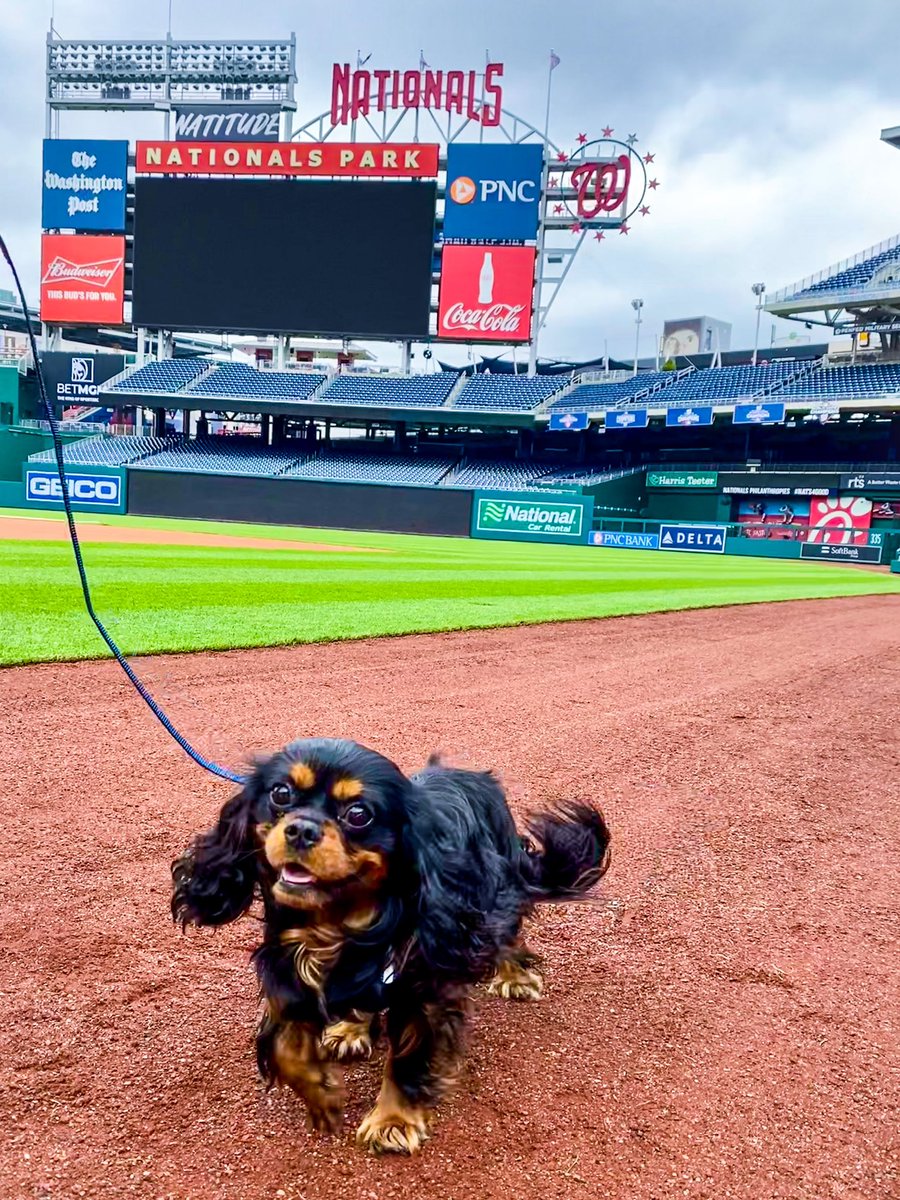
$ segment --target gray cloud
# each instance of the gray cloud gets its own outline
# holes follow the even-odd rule
[[[383,65],[417,65],[420,49],[434,66],[479,66],[486,48],[505,65],[506,108],[542,125],[549,48],[562,59],[554,75],[551,137],[569,147],[579,131],[595,135],[604,124],[639,134],[642,145],[656,151],[662,185],[653,198],[651,215],[627,236],[585,246],[543,334],[541,353],[584,358],[604,351],[627,357],[633,346],[631,297],[645,299],[645,354],[665,318],[705,313],[733,321],[739,345],[752,339],[754,316],[749,284],[759,278],[775,289],[897,232],[882,197],[893,195],[900,175],[900,156],[877,141],[880,127],[900,123],[894,43],[872,32],[893,28],[895,0],[871,0],[856,20],[840,0],[761,0],[752,6],[731,0],[635,0],[628,6],[573,0],[454,0],[453,4],[431,0],[339,0],[315,5],[276,0],[249,9],[245,0],[173,0],[175,37],[280,37],[298,29],[300,116],[311,118],[328,107],[331,62],[354,59],[358,48]],[[0,174],[0,226],[18,257],[32,293],[38,274],[40,145],[44,127],[43,90],[44,48],[50,2],[5,0],[0,28],[0,123],[5,169]],[[113,5],[106,0],[56,0],[56,26],[63,37],[158,37],[165,32],[167,0]],[[160,132],[159,118],[63,115],[62,131],[115,136]],[[781,333],[804,328],[781,323]]]

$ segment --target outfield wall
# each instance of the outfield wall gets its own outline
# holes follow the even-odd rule
[[[278,477],[233,476],[141,470],[129,470],[128,475],[128,510],[130,514],[342,529],[469,537],[473,493],[467,490],[409,486],[319,482]]]

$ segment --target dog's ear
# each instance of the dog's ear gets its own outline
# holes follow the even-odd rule
[[[519,896],[513,881],[513,828],[502,789],[492,774],[443,768],[432,761],[426,770],[411,781],[403,848],[415,893],[413,921],[418,948],[433,975],[461,981],[478,979],[493,967],[500,949],[511,940],[519,921]],[[505,825],[509,821],[509,846]]]
[[[198,836],[184,853],[172,863],[173,893],[171,903],[173,919],[184,927],[188,924],[221,925],[240,917],[252,903],[257,876],[257,848],[254,842],[251,820],[254,796],[249,783],[242,791],[225,803],[214,828]]]

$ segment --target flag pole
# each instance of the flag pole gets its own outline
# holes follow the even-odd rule
[[[546,197],[549,174],[549,135],[552,87],[552,74],[559,60],[554,51],[551,50],[548,65],[548,70],[544,133],[544,148],[541,189],[541,205],[536,254],[536,272],[534,296],[534,322],[529,353],[528,374],[533,377],[537,372],[538,339],[542,323],[541,305],[542,277],[544,254],[546,211],[547,202]]]

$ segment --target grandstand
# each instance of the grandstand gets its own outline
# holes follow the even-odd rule
[[[210,369],[211,363],[203,359],[161,359],[126,371],[108,382],[106,391],[116,394],[149,394],[170,395],[178,392],[187,386],[200,375]]]
[[[484,411],[534,411],[569,384],[567,377],[551,376],[540,376],[476,374],[470,377],[456,397],[453,404],[455,408],[471,412]]]
[[[414,376],[338,375],[321,392],[321,399],[328,402],[353,405],[433,408],[444,404],[459,378],[456,372],[441,372],[435,374]]]
[[[189,394],[230,399],[274,399],[303,400],[311,398],[319,387],[326,382],[327,377],[324,373],[285,371],[261,371],[247,364],[239,363],[229,363],[218,367],[188,385]]]
[[[68,464],[115,466],[133,464],[172,445],[178,439],[135,436],[119,436],[113,437],[95,436],[71,442],[63,446],[63,459]],[[55,462],[55,452],[51,449],[33,454],[29,457],[29,462]]]
[[[259,438],[216,437],[182,441],[171,440],[170,444],[132,464],[137,469],[163,469],[237,475],[280,475],[285,473],[303,457],[302,443],[298,442],[296,449],[288,447],[269,447]]]
[[[455,459],[447,457],[422,457],[411,455],[381,455],[363,452],[323,451],[304,461],[293,464],[285,473],[291,477],[310,480],[318,479],[339,482],[369,482],[404,485],[437,485],[452,467]]]

